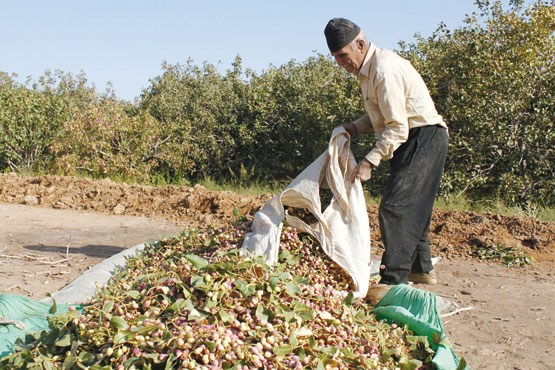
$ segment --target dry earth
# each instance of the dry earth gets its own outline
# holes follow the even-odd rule
[[[187,187],[168,186],[156,187],[120,184],[107,180],[95,180],[53,176],[25,177],[13,174],[2,174],[0,178],[0,293],[20,294],[43,300],[46,293],[57,290],[103,259],[133,245],[178,233],[185,228],[199,226],[223,226],[236,221],[239,215],[249,219],[271,194],[256,197],[227,191],[215,192],[201,186]],[[437,268],[441,284],[424,288],[446,297],[464,307],[475,307],[444,319],[444,325],[458,355],[463,356],[474,369],[555,369],[555,223],[538,221],[532,218],[435,210],[431,230],[432,253],[440,258]],[[509,268],[497,263],[480,261],[475,255],[476,249],[498,244],[509,246],[521,245],[537,262],[526,267]],[[382,247],[377,224],[377,209],[369,208],[374,253],[379,256]]]

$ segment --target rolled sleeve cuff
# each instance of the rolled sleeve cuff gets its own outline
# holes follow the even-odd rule
[[[368,115],[364,115],[358,119],[353,122],[352,122],[356,129],[358,134],[367,134],[372,133],[374,132],[372,124],[370,119]]]
[[[382,159],[382,157],[378,150],[375,149],[373,150],[365,156],[365,159],[369,161],[374,167],[378,167]]]

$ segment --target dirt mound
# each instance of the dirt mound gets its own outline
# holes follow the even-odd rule
[[[189,187],[168,185],[158,187],[118,183],[108,179],[96,180],[63,176],[50,176],[26,177],[13,174],[2,174],[0,178],[0,202],[42,206],[60,209],[68,209],[92,211],[121,215],[144,216],[175,221],[183,221],[191,226],[206,225],[220,226],[236,220],[242,216],[252,215],[271,195],[254,196],[243,195],[228,191],[211,191],[200,185]]]
[[[489,213],[483,214],[472,212],[448,212],[435,209],[430,234],[431,242],[441,254],[449,256],[463,256],[473,255],[477,248],[486,248],[495,246],[512,247],[521,246],[527,248],[527,252],[538,260],[549,261],[555,261],[555,222],[545,222],[529,217],[503,216]]]
[[[229,191],[211,191],[200,185],[191,187],[170,185],[157,187],[118,183],[107,179],[102,180],[57,176],[47,176],[27,177],[14,174],[1,174],[0,179],[0,202],[43,206],[61,209],[87,210],[120,215],[143,216],[182,222],[193,227],[203,225],[221,226],[236,221],[241,217],[249,219],[272,194],[257,196],[239,194]],[[435,210],[430,235],[433,253],[446,258],[457,257],[470,257],[476,249],[500,245],[511,247],[519,245],[529,248],[530,253],[538,260],[555,261],[555,222],[543,222],[529,217],[507,217],[495,214],[480,214],[472,212],[462,212]],[[374,206],[369,209],[373,245],[379,252],[382,247],[378,225],[377,210]]]

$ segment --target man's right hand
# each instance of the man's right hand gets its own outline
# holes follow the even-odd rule
[[[371,178],[372,166],[370,162],[365,158],[361,160],[353,170],[351,174],[351,182],[354,182],[357,177],[361,182],[365,182]]]

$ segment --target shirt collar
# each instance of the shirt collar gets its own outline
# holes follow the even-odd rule
[[[372,58],[376,50],[376,48],[374,44],[370,42],[368,51],[364,59],[363,64],[357,76],[359,78],[365,77],[366,78],[368,77]]]

